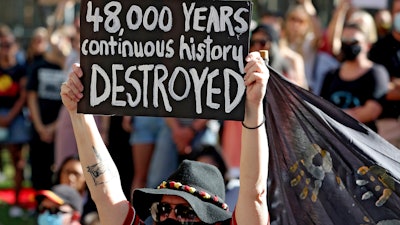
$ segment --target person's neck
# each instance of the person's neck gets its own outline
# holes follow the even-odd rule
[[[339,76],[341,77],[341,79],[349,81],[354,80],[365,74],[373,65],[373,62],[367,59],[356,59],[358,60],[349,61],[345,61],[342,65]]]
[[[61,67],[62,69],[64,66],[65,57],[53,51],[49,51],[51,52],[48,52],[44,54],[44,58],[49,62],[57,65]]]
[[[349,61],[345,61],[343,64],[343,68],[346,68],[347,71],[352,71],[356,73],[360,73],[355,71],[364,71],[369,69],[373,66],[373,62],[367,58],[361,56],[355,60]]]
[[[17,63],[16,57],[5,57],[0,59],[0,67],[4,68],[6,68],[4,69],[9,68],[16,65]]]
[[[369,60],[366,55],[359,55],[357,59],[355,60],[349,61],[345,61],[344,65],[345,64],[346,64],[350,67],[356,67],[360,68],[369,67],[371,66],[372,61]]]

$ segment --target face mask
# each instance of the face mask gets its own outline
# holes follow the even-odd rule
[[[394,31],[397,31],[395,32],[400,33],[400,13],[396,13],[393,20],[393,27]]]
[[[49,211],[46,211],[44,212],[38,216],[38,225],[62,225],[62,215],[58,214],[50,214]]]
[[[157,222],[154,224],[159,225],[206,225],[205,223],[201,222],[180,222],[170,218],[169,218],[164,221],[160,222]]]
[[[355,60],[361,51],[361,46],[358,44],[350,44],[342,43],[342,45],[341,50],[345,61],[346,60],[351,61]]]

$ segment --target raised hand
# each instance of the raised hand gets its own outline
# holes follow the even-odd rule
[[[70,73],[67,81],[62,84],[61,91],[60,96],[61,94],[63,104],[64,104],[68,111],[72,112],[76,112],[77,106],[77,104],[83,96],[82,92],[83,90],[83,86],[80,80],[83,74],[79,64],[75,64],[74,63],[72,72]]]
[[[244,77],[244,83],[246,87],[246,99],[247,103],[260,104],[264,98],[266,87],[269,77],[269,71],[266,66],[264,60],[261,56],[259,52],[251,52],[246,58],[247,63],[245,69],[246,74]]]

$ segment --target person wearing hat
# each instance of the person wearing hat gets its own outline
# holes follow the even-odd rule
[[[80,225],[80,217],[83,209],[82,198],[78,192],[73,188],[67,185],[62,184],[53,186],[51,190],[40,190],[37,192],[36,197],[38,204],[37,211],[38,209],[38,217],[37,219],[38,225]]]
[[[68,79],[61,87],[62,100],[69,112],[77,141],[79,154],[87,184],[98,209],[101,225],[142,224],[151,215],[155,224],[215,224],[262,225],[269,224],[269,216],[267,204],[267,190],[266,183],[268,171],[268,143],[264,125],[265,119],[262,102],[265,94],[269,76],[269,72],[263,59],[258,52],[252,52],[246,58],[247,63],[245,69],[244,83],[246,87],[245,112],[242,133],[242,148],[240,162],[241,187],[235,209],[229,209],[224,201],[225,195],[224,179],[216,167],[209,164],[187,160],[183,161],[179,168],[165,181],[160,184],[157,189],[147,188],[142,188],[134,190],[130,204],[123,192],[118,171],[99,133],[92,115],[77,114],[77,104],[82,97],[83,86],[80,80],[83,74],[78,64],[74,65]]]

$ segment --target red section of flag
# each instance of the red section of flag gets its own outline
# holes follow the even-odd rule
[[[20,202],[22,207],[29,209],[34,208],[36,203],[35,200],[35,190],[31,188],[25,188],[21,190],[19,197]],[[12,189],[0,189],[0,201],[6,202],[7,203],[11,205],[15,203],[15,197],[14,190]]]

